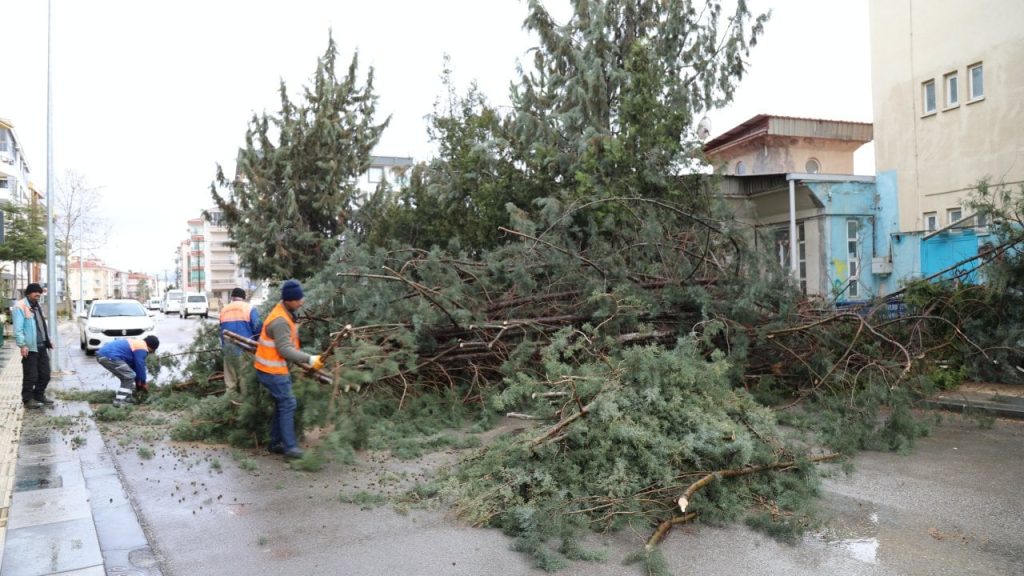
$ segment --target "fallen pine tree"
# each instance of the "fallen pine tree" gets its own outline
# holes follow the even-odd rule
[[[846,457],[862,449],[907,450],[927,426],[912,412],[917,400],[963,377],[958,365],[938,369],[934,359],[986,356],[955,306],[941,305],[923,289],[907,295],[907,315],[891,319],[882,308],[837,313],[829,301],[805,299],[751,226],[739,222],[702,173],[701,145],[692,128],[702,113],[729,100],[765,20],[740,6],[726,17],[720,4],[606,0],[575,3],[566,24],[556,24],[540,2],[530,2],[525,26],[539,38],[532,66],[513,84],[511,112],[502,114],[473,89],[433,114],[430,127],[439,155],[412,170],[407,185],[396,191],[385,184],[357,203],[352,184],[366,169],[381,126],[369,126],[375,96],[353,79],[355,60],[344,83],[324,76],[335,69],[332,42],[303,104],[284,100],[279,116],[253,118],[233,179],[219,173],[213,194],[244,263],[257,276],[302,278],[307,291],[300,332],[304,350],[326,351],[328,379],[296,378],[299,429],[324,429],[319,452],[345,458],[364,448],[392,448],[414,435],[433,435],[446,428],[492,427],[513,413],[520,428],[467,455],[443,479],[415,491],[420,496],[444,498],[469,523],[502,528],[545,569],[594,556],[579,543],[584,531],[634,528],[645,535],[642,557],[651,572],[664,568],[655,545],[673,525],[695,519],[711,523],[739,520],[789,540],[812,523],[820,460]],[[252,385],[243,400],[205,397],[176,430],[180,438],[222,440],[253,447],[265,443],[269,398]],[[218,388],[219,358],[196,353],[182,370],[194,395]],[[195,351],[210,349],[218,335],[210,328],[192,345]],[[255,382],[247,365],[242,378]]]

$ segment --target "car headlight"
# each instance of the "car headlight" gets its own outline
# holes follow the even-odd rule
[[[155,328],[155,324],[150,324],[145,327],[144,326],[144,331],[149,332],[149,331],[153,331]]]
[[[100,333],[103,331],[102,328],[97,327],[93,326],[87,326],[87,331],[91,333]]]

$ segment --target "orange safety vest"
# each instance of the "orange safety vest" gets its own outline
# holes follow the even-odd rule
[[[219,317],[220,324],[233,321],[240,321],[248,323],[251,317],[252,305],[247,302],[239,300],[240,301],[233,301],[226,305],[222,310]]]
[[[296,325],[291,315],[285,308],[283,302],[279,302],[270,313],[264,323],[259,337],[255,354],[254,367],[258,370],[269,374],[288,375],[287,361],[277,352],[275,341],[269,337],[267,330],[270,324],[279,317],[284,318],[290,327],[291,340],[296,349],[301,348]]]
[[[148,352],[148,345],[144,340],[140,339],[133,339],[128,339],[129,346],[133,354],[137,351],[142,350]]]

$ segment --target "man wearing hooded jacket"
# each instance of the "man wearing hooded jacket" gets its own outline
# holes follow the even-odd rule
[[[39,303],[43,290],[39,283],[30,283],[25,290],[25,297],[14,304],[12,312],[13,331],[22,359],[23,380],[22,385],[22,400],[26,408],[38,408],[55,403],[46,397],[45,393],[50,377],[50,362],[48,351],[53,347],[49,337],[45,316]]]

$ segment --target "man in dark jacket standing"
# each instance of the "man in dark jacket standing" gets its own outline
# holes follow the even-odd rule
[[[12,317],[14,336],[22,358],[23,379],[22,388],[22,399],[26,408],[37,408],[54,403],[44,395],[50,378],[50,362],[48,351],[53,347],[48,334],[48,329],[43,311],[39,304],[43,291],[39,283],[30,283],[25,290],[25,297],[14,304]]]

